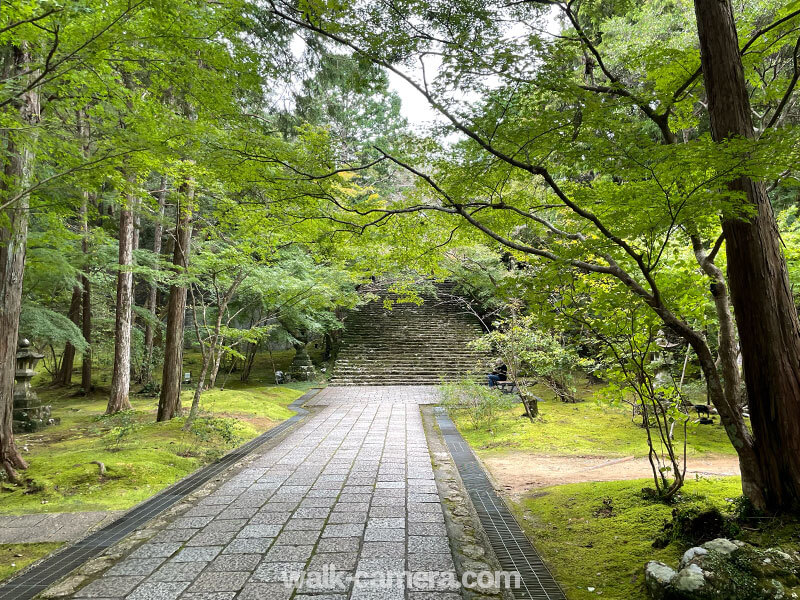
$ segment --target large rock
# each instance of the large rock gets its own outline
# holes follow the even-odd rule
[[[684,553],[677,571],[665,564],[657,561],[650,561],[645,568],[645,582],[650,596],[655,600],[775,600],[800,598],[800,553],[788,553],[776,548],[759,549],[739,541],[720,538],[689,549]]]

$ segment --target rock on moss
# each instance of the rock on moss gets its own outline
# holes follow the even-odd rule
[[[741,600],[774,600],[800,598],[800,555],[773,548],[762,550],[739,541],[719,538],[688,550],[682,557],[678,572],[662,562],[650,561],[645,568],[646,586],[653,600],[708,600],[730,598]]]

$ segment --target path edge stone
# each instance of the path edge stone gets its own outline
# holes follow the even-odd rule
[[[498,571],[502,569],[470,498],[468,493],[436,422],[433,405],[420,405],[425,433],[432,462],[436,482],[445,516],[445,523],[457,572],[460,578],[466,571]],[[462,587],[461,594],[465,600],[513,600],[514,596],[511,590],[492,589],[479,592]]]

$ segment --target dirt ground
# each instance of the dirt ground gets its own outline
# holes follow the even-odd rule
[[[512,496],[521,495],[534,488],[563,484],[596,481],[609,481],[646,478],[652,477],[652,469],[646,457],[640,458],[629,457],[613,459],[598,457],[553,456],[510,451],[482,458],[498,486]],[[687,459],[686,478],[693,478],[695,474],[709,476],[731,476],[740,474],[737,456],[717,455],[706,455],[702,457],[691,457]]]

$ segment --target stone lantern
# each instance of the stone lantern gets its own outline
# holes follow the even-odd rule
[[[672,380],[670,368],[674,363],[672,351],[681,345],[680,343],[673,343],[669,341],[663,331],[659,331],[658,336],[654,341],[659,348],[659,352],[655,353],[653,359],[658,362],[655,375],[655,383],[660,386],[668,386],[672,384]]]
[[[51,417],[51,407],[42,405],[31,385],[31,380],[36,375],[35,367],[43,356],[32,349],[29,339],[21,339],[18,345],[18,351],[16,355],[16,381],[13,394],[13,429],[15,433],[27,433],[36,431],[48,425],[55,424],[59,421]]]
[[[306,349],[305,344],[297,344],[295,347],[295,355],[290,366],[289,371],[293,379],[297,381],[313,381],[316,375],[315,367]]]

